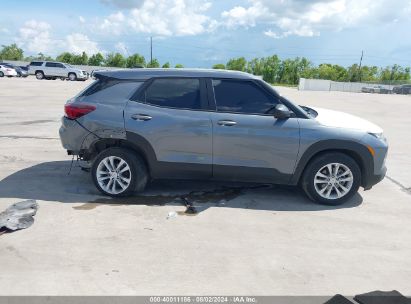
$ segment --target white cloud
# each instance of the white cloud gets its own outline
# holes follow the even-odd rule
[[[117,12],[106,17],[98,24],[97,28],[114,34],[119,34],[132,32],[143,33],[162,36],[170,36],[174,35],[179,36],[195,35],[214,30],[218,25],[217,21],[206,15],[212,4],[211,2],[203,0],[161,0],[121,1],[106,0],[102,2],[129,10]]]
[[[406,16],[405,11],[411,9],[411,4],[409,0],[397,0],[395,5],[392,5],[392,1],[386,0],[277,0],[249,0],[249,7],[237,6],[221,14],[223,22],[228,28],[237,27],[253,27],[258,24],[262,24],[266,26],[265,35],[274,38],[283,38],[292,35],[309,37],[318,35],[324,30],[340,30],[349,27],[355,27],[364,24],[376,24],[380,25],[395,21]]]
[[[34,20],[26,21],[23,26],[19,30],[19,35],[16,39],[16,42],[26,50],[32,53],[47,52],[50,48],[51,44],[50,33],[51,25],[45,22]]]
[[[82,22],[84,24],[86,21],[84,17],[83,16],[79,16],[79,20],[81,24]]]
[[[256,2],[255,4],[247,8],[241,6],[237,6],[228,11],[222,12],[222,18],[226,20],[226,25],[231,28],[239,26],[250,27],[254,27],[256,24],[259,18],[263,17],[269,14],[268,9],[259,2]]]
[[[121,42],[117,42],[119,43],[116,43],[115,48],[117,51],[126,56],[130,55],[128,54],[128,50],[125,44],[126,43]]]
[[[93,54],[100,52],[100,50],[98,47],[97,43],[91,40],[90,40],[88,36],[80,33],[73,33],[71,34],[66,36],[65,41],[65,50],[78,54],[83,52],[83,51],[90,55]]]
[[[142,4],[143,0],[99,0],[104,4],[111,5],[117,7],[121,9],[127,9],[139,7]]]
[[[51,25],[43,21],[31,20],[24,23],[24,25],[18,30],[19,34],[15,42],[30,54],[42,53],[47,54],[56,55],[61,52],[66,51],[77,53],[87,52],[89,54],[93,54],[100,51],[96,42],[90,40],[88,36],[80,33],[73,33],[66,35],[63,39],[59,38],[53,39],[51,35]]]
[[[124,22],[126,19],[123,13],[122,12],[118,12],[112,14],[105,18],[101,24],[99,24],[98,28],[108,33],[119,34],[124,30],[126,29],[124,25],[125,25]]]

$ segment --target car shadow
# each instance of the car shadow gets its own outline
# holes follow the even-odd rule
[[[296,187],[261,184],[203,181],[159,180],[150,184],[144,192],[127,198],[112,198],[104,196],[96,189],[88,173],[83,171],[75,163],[70,171],[71,161],[55,161],[41,163],[18,171],[0,181],[0,198],[9,198],[30,199],[66,203],[84,203],[80,205],[76,204],[73,208],[79,210],[89,210],[104,205],[128,205],[132,204],[152,206],[173,205],[185,206],[187,210],[179,213],[187,215],[197,214],[211,207],[240,208],[246,209],[276,211],[317,211],[356,207],[362,203],[362,196],[357,194],[345,204],[338,206],[327,206],[316,204],[307,199],[301,191]]]

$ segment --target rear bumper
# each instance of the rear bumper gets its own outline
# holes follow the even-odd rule
[[[70,155],[79,155],[83,143],[86,136],[91,133],[84,128],[75,120],[71,120],[66,117],[62,117],[62,124],[59,130],[59,134],[60,138],[63,148],[67,150]]]

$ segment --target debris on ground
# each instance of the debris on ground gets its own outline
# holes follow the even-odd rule
[[[172,211],[168,213],[167,218],[168,219],[174,218],[177,217],[177,213],[174,211]]]
[[[0,231],[12,231],[29,228],[34,222],[34,216],[37,212],[38,206],[37,202],[34,200],[27,200],[16,203],[12,205],[4,211],[0,213]]]

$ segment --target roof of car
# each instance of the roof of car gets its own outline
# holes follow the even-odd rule
[[[191,69],[181,68],[171,69],[167,68],[163,69],[151,68],[138,68],[136,69],[103,70],[94,71],[94,74],[97,78],[100,74],[100,76],[113,78],[120,79],[135,79],[144,80],[149,79],[155,77],[209,77],[220,78],[243,79],[258,79],[258,77],[244,72],[236,71],[223,70],[209,69]]]

